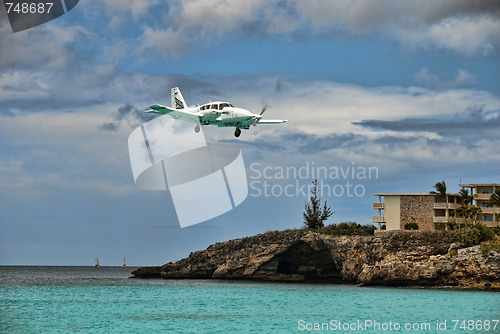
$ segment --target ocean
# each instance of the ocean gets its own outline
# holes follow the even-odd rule
[[[309,333],[313,332],[364,333],[500,333],[500,294],[496,292],[449,289],[365,287],[349,285],[278,283],[218,280],[150,280],[128,279],[133,267],[54,267],[2,266],[0,270],[0,333],[227,333]]]

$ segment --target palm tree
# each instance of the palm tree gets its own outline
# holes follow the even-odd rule
[[[497,222],[497,227],[498,225],[499,220],[500,222],[500,212],[493,212],[493,214],[495,222]]]
[[[462,188],[458,194],[459,203],[462,205],[466,206],[471,205],[473,200],[473,196],[469,194],[469,193],[468,189],[464,188]]]
[[[430,194],[436,194],[441,196],[446,197],[446,184],[444,180],[440,181],[442,182],[438,182],[434,185],[435,191],[431,191]]]
[[[472,220],[473,223],[476,223],[480,219],[482,212],[481,208],[474,206],[468,208],[465,214],[466,214],[467,218]]]
[[[497,189],[491,196],[489,202],[488,200],[488,204],[493,206],[494,207],[500,207],[500,189]]]
[[[455,214],[459,216],[457,217],[461,217],[461,218],[465,216],[467,211],[468,207],[462,204],[463,205],[461,205],[455,210]]]
[[[434,185],[435,191],[431,191],[430,194],[434,194],[439,196],[445,199],[446,203],[446,207],[445,214],[446,219],[448,219],[449,218],[448,209],[449,206],[447,193],[446,190],[446,184],[444,180],[440,181],[442,182],[438,182]]]

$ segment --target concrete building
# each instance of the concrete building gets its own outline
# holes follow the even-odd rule
[[[493,194],[500,188],[500,184],[470,184],[468,185],[460,185],[460,186],[469,190],[473,197],[474,205],[480,208],[482,212],[482,216],[481,221],[487,226],[497,226],[499,222],[495,222],[495,213],[500,213],[500,207],[494,207],[488,203],[492,194]]]
[[[372,208],[378,210],[378,216],[372,217],[372,222],[377,223],[379,231],[385,226],[385,230],[403,230],[406,223],[415,223],[419,225],[419,230],[432,231],[439,229],[445,229],[446,224],[450,219],[455,217],[455,210],[461,206],[458,194],[447,194],[446,198],[439,195],[427,193],[374,193],[373,195],[378,196],[378,202],[372,204]],[[473,184],[469,185],[461,185],[461,187],[470,189],[474,199],[473,205],[482,209],[482,217],[481,219],[486,226],[496,226],[500,224],[495,219],[494,212],[500,212],[500,208],[493,207],[487,203],[492,195],[500,186],[495,184]]]

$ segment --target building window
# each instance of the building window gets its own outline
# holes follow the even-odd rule
[[[493,194],[493,187],[482,187],[478,189],[478,193],[487,194]]]
[[[483,216],[482,214],[482,221],[492,222],[493,220],[493,215],[488,215],[484,214]]]
[[[445,217],[446,215],[446,210],[442,209],[436,209],[435,212],[435,217]]]

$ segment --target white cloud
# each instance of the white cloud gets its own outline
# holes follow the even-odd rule
[[[457,74],[454,81],[452,83],[453,87],[458,87],[464,85],[468,85],[477,83],[477,76],[464,69],[457,69]]]
[[[143,50],[144,49],[150,48],[159,50],[163,52],[177,56],[179,56],[185,52],[188,48],[188,44],[181,34],[179,34],[171,30],[154,30],[146,26],[142,37],[143,41],[141,46]]]
[[[268,29],[274,32],[282,32],[292,30],[296,27],[281,14],[276,6],[270,5],[264,0],[235,0],[231,1],[219,0],[191,0],[183,1],[179,0],[171,2],[166,22],[168,22],[166,29],[153,29],[149,27],[144,28],[142,48],[152,47],[176,55],[183,53],[189,47],[203,47],[214,39],[237,35],[244,32],[247,26],[262,21],[266,22]],[[255,31],[266,29],[255,25]]]
[[[131,128],[124,127],[112,132],[99,130],[99,126],[110,118],[111,111],[116,109],[117,105],[106,105],[84,110],[78,110],[74,113],[54,112],[25,113],[14,117],[0,117],[0,130],[5,147],[0,162],[0,169],[3,188],[16,189],[26,192],[30,189],[44,191],[63,189],[76,189],[117,194],[127,194],[134,190],[133,181],[129,173],[129,161],[126,146],[126,141]]]
[[[494,53],[500,44],[499,6],[489,2],[473,2],[464,0],[426,1],[403,2],[395,0],[372,1],[368,0],[353,0],[329,1],[322,0],[300,1],[296,0],[284,1],[240,0],[235,1],[211,0],[178,0],[171,3],[165,22],[168,22],[166,28],[152,30],[145,27],[144,34],[145,40],[143,47],[157,47],[161,50],[175,53],[194,46],[202,46],[214,39],[221,39],[228,36],[237,36],[241,34],[266,35],[300,32],[310,36],[376,35],[395,40],[400,44],[411,47],[447,49],[467,56]]]
[[[248,96],[250,89],[241,86],[241,93],[237,92],[235,98],[242,101],[247,108],[253,110],[260,110],[261,102],[261,96],[268,95],[267,103],[271,106],[264,116],[268,118],[282,118],[290,120],[284,127],[294,126],[304,132],[318,134],[357,132],[367,131],[351,124],[351,122],[366,119],[381,119],[390,120],[408,117],[420,117],[446,115],[454,115],[465,110],[472,105],[486,105],[489,110],[500,108],[500,98],[488,92],[469,89],[452,89],[437,91],[414,87],[388,87],[366,88],[360,86],[343,84],[325,81],[307,82],[295,82],[291,80],[282,80],[284,92],[269,95],[273,90],[273,82],[251,80],[256,84],[252,94]],[[231,91],[230,87],[226,88]]]
[[[90,178],[87,176],[82,176],[75,178],[70,175],[63,169],[56,170],[52,172],[45,171],[29,170],[21,160],[14,160],[0,163],[0,174],[3,176],[0,179],[0,186],[5,190],[9,190],[11,196],[28,196],[31,198],[37,198],[49,196],[52,192],[71,191],[85,191],[91,193],[105,193],[117,196],[125,196],[130,194],[137,190],[133,183],[120,183],[115,180],[99,178]]]
[[[53,70],[65,67],[72,57],[68,57],[72,51],[68,47],[68,43],[72,42],[78,39],[87,38],[93,35],[87,30],[77,25],[69,27],[62,27],[56,24],[47,24],[35,29],[30,29],[14,34],[8,24],[8,21],[0,22],[0,38],[2,45],[0,48],[0,71],[9,68],[21,68],[36,69],[37,71],[46,70]]]
[[[498,115],[493,111],[500,109],[500,98],[488,92],[470,89],[449,89],[438,91],[415,87],[386,87],[368,88],[325,81],[296,82],[291,79],[281,78],[281,90],[272,94],[276,81],[269,78],[247,78],[247,83],[216,81],[221,90],[231,96],[233,104],[255,111],[260,111],[262,96],[266,96],[266,102],[269,106],[265,118],[282,118],[290,120],[287,124],[272,126],[259,125],[243,133],[240,139],[243,145],[252,145],[253,150],[243,146],[250,158],[270,164],[294,166],[308,160],[323,165],[334,162],[341,165],[354,161],[361,164],[378,166],[385,173],[415,173],[419,175],[424,171],[431,171],[436,164],[454,171],[467,169],[484,155],[489,157],[488,163],[498,163],[500,155],[500,138],[481,128],[482,121],[465,133],[459,129],[442,133],[436,132],[434,128],[415,130],[396,130],[374,129],[351,123],[367,119],[400,121],[406,119],[441,119],[444,128],[448,122],[472,122],[473,115],[468,110],[473,106],[485,105],[482,120]],[[225,132],[214,128],[211,134],[220,139],[232,138],[231,130]],[[468,76],[458,71],[454,81],[459,81]]]
[[[486,55],[496,50],[500,43],[500,22],[499,18],[488,15],[480,15],[469,17],[454,17],[446,18],[441,21],[431,25],[423,25],[408,27],[394,27],[391,30],[396,38],[403,44],[413,47],[427,47],[431,46],[441,49],[448,49],[469,56],[480,54]]]
[[[97,3],[105,8],[114,20],[116,17],[123,16],[124,12],[129,12],[136,19],[149,14],[150,10],[156,5],[159,4],[159,0],[143,0],[139,1],[133,0],[98,0]]]
[[[447,81],[443,78],[424,67],[420,71],[415,74],[414,78],[417,83],[424,86],[424,87],[436,89],[450,89],[473,85],[477,84],[477,76],[469,71],[462,69],[457,69],[455,76],[452,80]]]
[[[406,118],[471,117],[462,113],[472,106],[481,106],[490,111],[500,109],[500,98],[488,92],[470,89],[431,90],[417,87],[383,87],[369,88],[326,81],[296,81],[292,78],[261,75],[228,77],[198,76],[196,82],[186,83],[184,96],[190,104],[199,102],[188,92],[201,93],[199,87],[216,87],[222,96],[208,96],[214,99],[222,97],[240,107],[259,113],[263,105],[270,105],[264,116],[269,119],[288,119],[289,123],[278,125],[260,125],[243,132],[241,139],[243,145],[255,143],[257,149],[247,148],[247,154],[264,154],[267,146],[272,151],[279,148],[296,156],[289,163],[297,162],[306,157],[320,161],[333,157],[342,163],[353,159],[366,164],[375,164],[394,171],[424,162],[437,164],[442,158],[458,166],[473,161],[490,149],[490,155],[500,157],[498,138],[489,136],[487,142],[480,142],[485,137],[480,128],[469,132],[467,138],[444,137],[432,131],[400,131],[369,128],[351,123],[369,119],[373,120],[398,121]],[[12,179],[20,181],[24,178],[41,187],[44,176],[52,184],[66,185],[69,180],[81,180],[71,185],[85,188],[85,181],[100,191],[120,192],[124,183],[133,182],[128,159],[126,141],[132,129],[129,125],[137,123],[137,119],[125,119],[115,131],[100,130],[103,124],[112,122],[117,109],[130,101],[139,109],[151,103],[150,85],[158,86],[159,78],[142,75],[124,75],[112,72],[104,85],[96,85],[91,73],[83,76],[75,91],[62,91],[67,99],[83,94],[83,98],[89,100],[104,98],[109,95],[111,101],[103,104],[96,102],[86,107],[79,102],[69,106],[59,105],[60,101],[53,101],[55,107],[32,113],[27,110],[16,112],[14,117],[1,117],[0,132],[7,149],[4,153],[3,166],[11,159],[23,162],[22,166],[54,166],[53,170],[34,171],[25,167],[17,174],[11,171]],[[23,82],[34,82],[34,92],[46,85],[47,78],[20,72],[9,72],[0,76],[0,90],[10,85],[22,92]],[[216,139],[233,140],[233,129],[207,128],[207,132]],[[473,76],[468,72],[458,70],[452,82],[467,83]],[[316,154],[296,153],[321,144],[322,149]],[[63,79],[49,84],[55,92],[65,84]],[[286,140],[298,134],[304,135],[304,142],[296,141],[292,143]],[[135,87],[133,98],[124,100],[131,91],[131,87]],[[18,95],[19,99],[30,99],[28,88],[26,95]],[[282,153],[270,153],[278,159],[283,158]],[[168,104],[168,96],[163,93],[163,102]],[[163,84],[167,86],[169,78],[163,78]],[[497,115],[491,112],[484,116],[493,117]],[[102,181],[102,189],[96,185]]]

